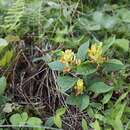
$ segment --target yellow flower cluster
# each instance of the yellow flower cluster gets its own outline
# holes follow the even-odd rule
[[[62,57],[60,59],[61,62],[65,64],[68,64],[72,62],[74,56],[74,52],[71,52],[73,51],[68,49],[66,50],[64,51],[66,52],[62,52]]]
[[[71,70],[71,66],[74,65],[78,65],[82,62],[80,61],[82,60],[76,59],[76,57],[73,51],[68,49],[66,50],[64,51],[66,52],[62,52],[62,57],[61,55],[60,62],[64,64],[65,64],[64,72],[69,72]]]
[[[84,89],[84,83],[82,79],[78,79],[78,80],[75,86],[74,87],[75,92],[76,96],[77,96],[83,93]]]
[[[106,59],[106,58],[102,56],[103,49],[102,48],[102,43],[100,42],[101,43],[96,43],[92,45],[90,49],[88,49],[87,53],[88,51],[88,55],[89,57],[91,62],[93,63],[102,64]]]

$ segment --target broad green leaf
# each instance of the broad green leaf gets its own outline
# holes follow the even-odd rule
[[[116,39],[114,45],[115,45],[120,48],[124,51],[127,52],[129,49],[129,41],[126,39]]]
[[[66,108],[62,107],[56,110],[56,115],[62,116],[65,112],[66,110]]]
[[[104,28],[109,29],[113,28],[116,24],[117,23],[117,19],[116,18],[112,16],[113,17],[109,16],[106,16],[103,21],[103,23],[102,23]]]
[[[106,116],[107,122],[108,124],[112,125],[115,130],[123,130],[123,125],[121,121],[122,116],[126,105],[126,103],[121,103],[123,104],[117,104],[109,110]]]
[[[57,79],[57,83],[61,91],[65,92],[71,88],[73,87],[77,80],[77,78],[75,78],[68,76],[59,76]]]
[[[54,122],[55,124],[58,128],[62,128],[62,120],[60,116],[59,115],[55,115],[54,118]]]
[[[98,121],[96,120],[93,124],[93,126],[94,130],[101,130],[100,126]]]
[[[87,41],[87,42],[81,45],[78,50],[77,54],[77,58],[83,61],[86,59],[87,55],[87,50],[89,46],[89,41]]]
[[[89,103],[89,96],[85,95],[83,95],[82,94],[81,99],[80,107],[79,107],[81,111],[82,111],[88,107]]]
[[[88,126],[86,121],[83,117],[82,119],[82,130],[88,130]]]
[[[103,115],[99,114],[95,114],[94,117],[100,121],[103,121],[101,122],[106,123],[106,119]]]
[[[90,118],[93,118],[94,117],[94,113],[95,113],[91,106],[88,106],[88,108],[86,110]]]
[[[108,60],[104,65],[104,69],[102,70],[108,72],[113,71],[118,71],[124,68],[125,67],[123,63],[119,60],[115,59],[112,59]]]
[[[88,89],[89,90],[98,94],[103,93],[105,93],[110,91],[114,88],[110,86],[109,86],[103,82],[95,82],[95,83],[91,85]]]
[[[114,129],[115,130],[123,130],[123,125],[120,119],[115,119],[117,120],[114,120],[112,125]]]
[[[67,97],[66,102],[67,104],[72,105],[79,107],[80,107],[81,101],[81,96],[80,96],[71,95]]]
[[[49,127],[53,126],[54,122],[54,117],[49,117],[45,123],[45,126],[49,126]]]
[[[40,126],[42,124],[42,120],[40,118],[34,117],[32,117],[28,119],[27,124],[33,126],[37,126],[35,125]]]
[[[97,24],[101,24],[103,20],[103,13],[101,12],[97,11],[93,13],[93,19]]]
[[[127,103],[122,103],[124,104],[118,104],[116,105],[114,110],[112,112],[112,116],[114,120],[112,121],[114,122],[111,122],[114,129],[123,130],[123,125],[121,120],[126,104]]]
[[[76,69],[76,73],[82,75],[87,76],[85,75],[89,75],[95,72],[96,72],[96,67],[91,64],[87,63],[85,64],[83,64],[77,67]]]
[[[6,78],[3,76],[0,78],[0,95],[3,95],[5,91],[7,84]]]
[[[9,63],[13,55],[13,50],[10,49],[9,51],[9,46],[7,41],[4,39],[0,38],[0,67],[3,67]]]
[[[14,114],[10,117],[10,121],[12,125],[24,125],[25,123],[22,119],[21,115],[17,113],[15,114]]]
[[[90,105],[91,107],[97,109],[97,110],[101,110],[102,108],[102,104],[99,102],[91,102]]]
[[[74,96],[76,95],[71,95],[67,97],[66,102],[67,104],[76,106],[77,107],[82,111],[88,107],[89,103],[89,97],[86,95]]]
[[[62,63],[58,61],[53,61],[55,62],[52,62],[48,64],[49,66],[52,70],[63,71],[64,67],[64,63],[63,65]]]
[[[124,110],[126,105],[126,103],[121,103],[123,104],[116,104],[116,106],[113,112],[115,116],[116,120],[121,119],[123,115]]]
[[[103,55],[115,42],[115,36],[113,37],[111,37],[104,41],[103,50]]]
[[[27,121],[28,117],[28,116],[27,112],[23,112],[21,115],[22,120],[25,122]]]
[[[120,16],[123,21],[123,22],[130,23],[130,11],[128,9],[124,8],[120,9],[118,12],[119,17]],[[125,12],[125,13],[124,14],[124,12]]]
[[[28,118],[28,114],[25,112],[24,112],[21,114],[17,113],[12,115],[10,118],[10,121],[12,125],[24,125],[26,122]]]
[[[0,66],[3,67],[7,65],[10,61],[13,56],[13,50],[7,50],[4,55],[0,60]]]
[[[96,31],[101,29],[101,25],[98,24],[94,21],[86,19],[88,18],[82,17],[79,19],[80,27],[81,28],[84,30],[91,31]]]
[[[112,96],[112,92],[113,94],[112,90],[111,92],[109,92],[106,94],[104,96],[102,100],[103,105],[104,104],[108,103],[108,102]]]

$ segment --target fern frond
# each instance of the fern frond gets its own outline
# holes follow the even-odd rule
[[[15,30],[19,27],[21,20],[22,15],[23,17],[24,12],[25,4],[24,0],[18,0],[11,6],[12,7],[8,9],[7,14],[4,19],[4,23],[3,27],[9,31],[9,32],[13,30]]]

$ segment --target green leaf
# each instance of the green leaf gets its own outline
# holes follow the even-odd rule
[[[50,117],[50,119],[49,117],[45,123],[45,126],[49,126],[49,127],[53,126],[54,122],[54,117]]]
[[[95,83],[91,85],[88,89],[89,90],[94,92],[98,94],[103,93],[105,93],[110,91],[114,88],[107,85],[103,82],[95,82]]]
[[[56,115],[62,116],[65,112],[66,110],[66,108],[62,107],[56,110]]]
[[[2,48],[8,45],[8,42],[4,39],[0,38],[0,51],[1,49]]]
[[[120,16],[123,21],[123,22],[130,23],[130,11],[128,9],[124,8],[120,9],[118,12],[119,17]],[[125,12],[125,13],[124,14],[124,12]]]
[[[88,130],[88,126],[86,121],[83,117],[82,119],[82,130]]]
[[[104,104],[108,103],[108,102],[112,96],[113,91],[112,93],[112,91],[104,95],[103,99],[102,100],[103,105]]]
[[[103,45],[103,55],[115,42],[115,36],[111,37],[104,41],[105,45]]]
[[[83,95],[82,97],[81,95],[81,100],[80,107],[79,107],[81,111],[82,111],[88,107],[89,103],[89,96],[85,95]]]
[[[73,87],[77,80],[77,78],[75,78],[68,76],[59,76],[57,79],[57,83],[61,91],[65,92],[71,88]]]
[[[127,97],[128,93],[127,91],[126,93],[122,94],[117,101],[116,100],[115,106],[119,103],[124,99]]]
[[[87,63],[85,64],[83,64],[77,67],[76,69],[76,73],[82,75],[87,76],[85,75],[89,75],[95,72],[96,72],[96,67],[91,64]]]
[[[0,95],[3,95],[5,91],[7,84],[6,78],[3,76],[0,78]]]
[[[81,45],[78,50],[77,54],[77,58],[83,61],[86,59],[87,55],[87,50],[89,47],[89,41],[87,41],[87,42]]]
[[[120,48],[125,52],[128,52],[129,48],[129,41],[126,39],[116,39],[114,45],[115,45]]]
[[[10,117],[10,121],[12,125],[24,125],[25,123],[22,119],[21,115],[17,113],[15,114],[14,114]]]
[[[86,95],[74,96],[76,95],[71,95],[67,97],[66,102],[67,104],[76,106],[77,107],[82,111],[88,107],[89,103],[89,97]]]
[[[4,104],[8,101],[9,101],[9,98],[5,96],[1,95],[0,96],[0,106]]]
[[[89,31],[96,31],[101,29],[101,25],[94,23],[92,23],[88,25],[87,24],[86,29]]]
[[[103,115],[99,114],[95,114],[94,117],[100,121],[103,121],[101,122],[106,123],[106,119]]]
[[[112,125],[114,129],[115,130],[123,130],[123,125],[120,119],[115,119],[117,120],[114,120]]]
[[[28,116],[27,112],[23,112],[21,115],[22,120],[25,122],[27,121],[28,117]]]
[[[32,117],[28,119],[27,124],[33,126],[37,126],[35,125],[40,126],[42,124],[42,120],[40,118],[34,117]]]
[[[63,65],[62,63],[58,61],[53,61],[55,62],[52,62],[48,64],[51,69],[54,70],[59,71],[63,71],[64,67],[64,63]]]
[[[101,12],[97,11],[93,13],[93,19],[97,24],[101,24],[103,20],[103,13]]]
[[[114,71],[118,71],[125,67],[123,63],[119,60],[115,59],[111,59],[109,60],[104,64],[104,68],[103,71],[109,72]]]
[[[104,28],[109,29],[113,28],[116,24],[117,23],[117,19],[116,18],[112,16],[113,17],[109,16],[106,16],[103,21],[103,23],[102,23]]]
[[[113,110],[113,114],[112,112],[114,118],[117,119],[121,119],[123,115],[124,110],[126,105],[126,103],[121,103],[123,104],[115,104],[115,109]]]
[[[123,125],[121,120],[126,104],[127,103],[122,103],[124,104],[116,104],[116,105],[111,111],[107,117],[109,119],[108,122],[112,125],[115,130],[123,130]]]
[[[1,39],[0,37],[0,67],[3,67],[9,63],[13,55],[13,52],[12,47],[10,50],[10,45],[8,45],[8,43],[5,39]]]
[[[100,126],[98,121],[96,120],[93,124],[94,130],[101,130]]]
[[[45,55],[41,57],[38,57],[33,59],[32,62],[43,61],[45,61],[47,63],[51,62],[52,59],[50,55],[48,54]]]
[[[11,113],[13,111],[12,104],[13,103],[6,103],[3,109],[3,112],[7,113]]]
[[[26,122],[28,118],[28,114],[25,112],[24,112],[21,114],[17,113],[12,115],[10,118],[10,121],[12,125],[24,125]]]
[[[0,66],[3,67],[7,65],[10,61],[13,56],[13,50],[7,50],[4,54],[4,55],[5,56],[1,57],[0,62]]]
[[[59,115],[55,115],[54,117],[54,121],[55,125],[59,128],[62,128],[62,121],[60,116]]]

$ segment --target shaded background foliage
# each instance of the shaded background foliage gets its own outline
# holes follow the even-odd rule
[[[129,125],[129,119],[130,115],[129,108],[129,97],[124,95],[127,91],[129,96],[130,75],[130,70],[129,66],[130,62],[130,51],[129,47],[130,33],[130,1],[128,0],[73,0],[16,0],[0,0],[0,38],[7,38],[7,36],[17,36],[19,40],[14,42],[9,40],[11,47],[13,47],[15,51],[14,58],[11,63],[6,68],[1,68],[1,75],[7,76],[9,87],[6,94],[10,99],[10,102],[14,102],[23,106],[21,111],[26,110],[32,115],[38,115],[43,121],[47,121],[50,117],[54,115],[57,108],[61,106],[68,106],[65,101],[65,96],[57,90],[56,79],[59,73],[51,70],[46,63],[46,61],[43,56],[51,57],[50,51],[61,49],[72,48],[76,51],[79,46],[89,40],[90,42],[101,41],[107,45],[111,39],[117,39],[120,47],[110,48],[106,53],[107,56],[111,58],[119,58],[127,67],[126,69],[119,72],[107,73],[103,73],[99,71],[96,78],[102,79],[109,83],[112,81],[115,90],[112,94],[108,92],[106,96],[102,95],[100,96],[92,95],[90,107],[82,112],[77,107],[69,106],[68,110],[63,118],[63,129],[77,130],[81,130],[81,122],[82,118],[86,119],[90,127],[92,122],[96,119],[99,120],[103,129],[108,129],[112,127],[121,130],[114,124],[111,123],[118,117],[119,124],[121,119],[126,130]],[[103,96],[109,101],[103,105],[101,100]],[[113,104],[120,101],[120,102],[117,106]],[[98,123],[94,123],[97,125],[95,129],[98,130]],[[5,124],[9,123],[7,114],[7,120]],[[125,99],[125,103],[120,103]]]

